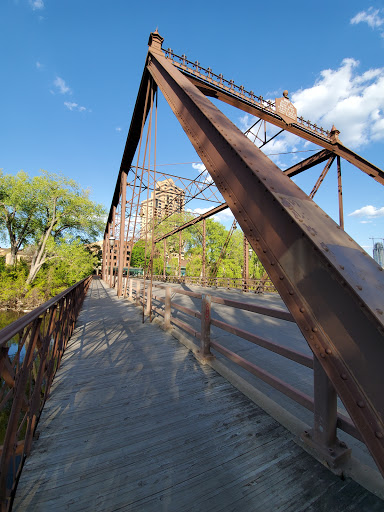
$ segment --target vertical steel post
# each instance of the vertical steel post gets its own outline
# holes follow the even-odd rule
[[[181,247],[182,243],[181,238],[181,230],[179,233],[179,259],[178,272],[179,282],[181,279]]]
[[[165,290],[165,304],[164,321],[164,325],[165,329],[170,329],[171,325],[170,321],[171,313],[171,287],[167,286]]]
[[[314,450],[331,468],[336,469],[350,457],[351,451],[344,442],[340,442],[337,438],[337,394],[330,380],[321,365],[316,355],[313,360],[314,380],[314,425],[310,432],[305,431],[302,436],[302,440]]]
[[[244,234],[243,236],[243,250],[244,254],[243,261],[243,291],[246,292],[248,291],[249,269],[249,245],[248,241],[245,236]]]
[[[133,279],[129,278],[129,298],[132,302],[133,300]]]
[[[202,357],[205,358],[212,356],[210,349],[210,336],[211,314],[211,296],[206,294],[202,294],[201,319],[201,347],[200,349]]]
[[[337,164],[338,184],[338,189],[339,209],[339,224],[342,229],[344,229],[344,220],[343,207],[342,186],[341,167],[340,156],[337,156]]]
[[[106,282],[107,270],[108,252],[109,246],[108,235],[108,231],[106,231],[104,235],[103,245],[102,254],[102,280]]]
[[[203,222],[203,229],[202,248],[202,252],[203,250],[202,257],[202,286],[206,286],[206,219],[204,218],[202,222]]]
[[[334,445],[336,441],[337,409],[337,393],[318,360],[317,357],[314,357],[314,422],[313,437],[315,442],[326,447],[330,447]]]
[[[107,264],[106,269],[106,276],[105,281],[110,287],[110,282],[111,278],[110,276],[111,272],[112,258],[112,251],[109,240],[109,237],[111,233],[111,223],[109,223],[107,227],[106,233],[107,239],[107,245],[106,260]]]
[[[114,268],[114,247],[111,247],[110,258],[110,265],[109,286],[113,288]],[[111,236],[115,237],[115,231],[116,211],[116,207],[114,204],[112,211]]]
[[[120,218],[119,248],[118,257],[118,267],[117,290],[117,295],[118,297],[122,296],[123,267],[124,267],[126,253],[125,238],[125,224],[126,202],[127,175],[125,171],[123,171],[121,175],[121,195]]]
[[[147,289],[147,293],[146,312],[147,316],[150,316],[151,312],[152,298],[152,284],[151,280],[148,284]]]
[[[137,279],[136,286],[136,305],[140,305],[140,292],[141,284],[139,279]]]
[[[164,255],[163,264],[163,272],[164,282],[166,279],[166,239],[164,239],[163,242],[163,251]]]

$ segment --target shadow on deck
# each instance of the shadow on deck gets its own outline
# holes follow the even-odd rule
[[[148,323],[143,324],[135,305],[115,297],[115,291],[106,289],[101,281],[94,281],[86,299],[75,332],[70,341],[38,426],[40,434],[24,467],[17,491],[13,510],[59,511],[63,510],[82,511],[151,510],[182,511],[328,511],[378,511],[384,509],[383,502],[351,480],[340,480],[295,444],[294,436],[208,366],[201,366],[188,350],[169,334]]]

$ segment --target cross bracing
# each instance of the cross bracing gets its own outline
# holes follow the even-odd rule
[[[299,118],[293,122],[285,121],[275,106],[231,83],[227,84],[196,63],[194,72],[188,62],[175,62],[172,51],[162,51],[162,39],[156,31],[150,37],[148,54],[111,207],[105,235],[105,246],[110,235],[116,232],[116,211],[124,218],[126,183],[137,150],[143,141],[151,140],[150,131],[144,136],[145,120],[150,125],[158,113],[153,114],[157,93],[161,91],[251,246],[256,253],[303,334],[315,357],[316,364],[342,400],[349,414],[380,469],[384,473],[384,401],[379,384],[384,353],[382,307],[384,296],[384,280],[382,270],[343,229],[341,163],[344,159],[382,184],[384,180],[383,171],[340,143],[336,127],[327,131]],[[209,100],[209,95],[239,108],[277,127],[318,145],[322,150],[283,172],[246,136],[237,129]],[[335,222],[312,200],[334,160],[337,164],[340,223]],[[325,166],[309,197],[288,178],[325,161]],[[325,444],[322,425],[316,425],[313,445]],[[147,239],[149,255],[152,259],[155,240],[153,235]],[[255,136],[260,144],[267,144],[272,140],[264,131],[264,137]],[[119,266],[117,293],[122,294],[122,270]],[[331,421],[325,412],[317,416],[324,422]],[[120,221],[120,240],[126,231]],[[150,163],[143,162],[141,168],[151,168]],[[154,165],[153,189],[156,182]]]

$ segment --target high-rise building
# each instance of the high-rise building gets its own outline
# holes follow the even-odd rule
[[[150,198],[141,202],[141,208],[140,212],[141,220],[141,236],[145,236],[148,225],[148,230],[151,229],[152,224],[152,220],[155,215],[157,219],[162,218],[176,212],[183,212],[185,205],[185,194],[184,190],[176,186],[174,182],[171,178],[167,178],[166,180],[156,182],[156,190],[152,192]]]
[[[375,242],[377,243],[374,243],[373,253],[373,257],[376,262],[382,267],[384,267],[384,252],[383,243],[379,242]]]

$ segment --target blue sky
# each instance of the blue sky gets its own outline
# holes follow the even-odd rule
[[[148,36],[156,27],[165,39],[163,46],[199,62],[259,95],[273,99],[287,89],[300,115],[328,129],[334,124],[341,131],[340,140],[384,170],[384,7],[382,2],[327,0],[320,3],[307,1],[235,3],[231,1],[211,2],[131,2],[127,0],[2,0],[0,7],[0,48],[1,84],[0,107],[0,167],[6,173],[15,173],[21,169],[35,175],[42,169],[63,174],[77,180],[83,187],[92,189],[92,198],[109,208],[146,56]],[[346,231],[371,253],[371,237],[384,238],[384,204],[382,187],[363,173],[346,164],[342,166]],[[199,161],[167,105],[160,98],[159,117],[158,164]],[[265,147],[265,154],[273,154],[274,161],[283,169],[310,153],[287,153],[291,151],[308,151],[314,148],[290,136],[283,136]],[[336,171],[333,165],[316,197],[318,204],[337,220],[338,212]],[[316,168],[296,178],[296,183],[309,193],[322,169]],[[224,105],[223,110],[242,130],[250,125],[253,119]],[[168,172],[195,177],[199,172],[189,165],[169,167]]]

